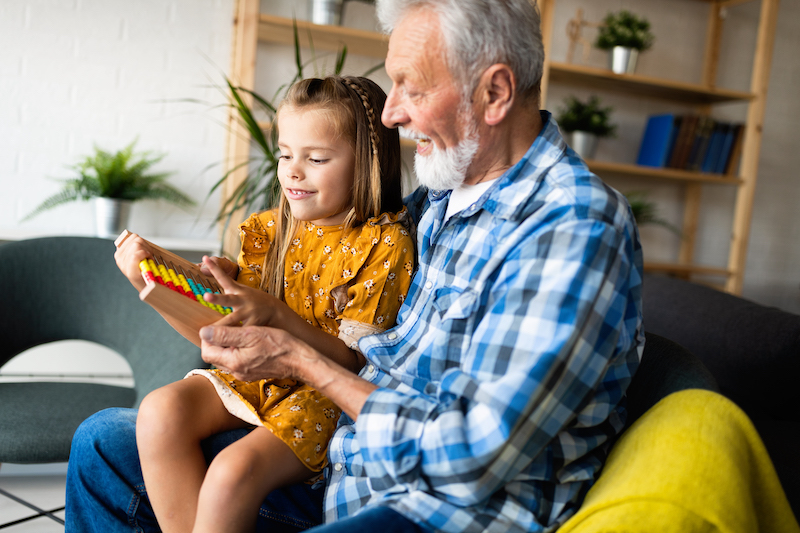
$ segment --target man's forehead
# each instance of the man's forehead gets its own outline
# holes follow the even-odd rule
[[[443,59],[444,50],[439,25],[438,17],[431,9],[418,8],[405,15],[396,26],[390,37],[386,65],[387,71],[395,70],[399,73],[406,73],[410,70],[414,70],[433,63],[432,59]]]

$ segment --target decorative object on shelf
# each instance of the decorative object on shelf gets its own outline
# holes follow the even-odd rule
[[[583,102],[570,95],[566,100],[566,105],[559,109],[559,113],[556,119],[562,132],[567,134],[569,145],[584,159],[593,159],[596,150],[598,139],[602,137],[612,137],[617,127],[610,122],[610,115],[614,108],[601,106],[600,100],[596,95],[592,95],[587,102]]]
[[[345,0],[308,0],[308,20],[315,24],[324,25],[340,25],[341,23],[343,8],[345,4]],[[373,3],[373,0],[360,0],[369,3]]]
[[[59,205],[78,200],[94,199],[96,212],[96,234],[100,237],[116,237],[126,226],[132,202],[148,199],[162,199],[184,208],[195,206],[195,201],[167,183],[166,179],[173,173],[147,173],[150,169],[164,158],[166,154],[154,154],[150,151],[134,153],[135,140],[131,144],[113,154],[95,147],[94,155],[86,156],[81,162],[69,167],[78,173],[78,177],[66,180],[62,191],[46,199],[33,211],[22,220],[27,220],[43,212]]]
[[[662,226],[672,232],[679,237],[683,239],[683,234],[677,227],[663,219],[658,214],[657,205],[652,201],[648,200],[646,192],[634,191],[625,194],[638,227],[650,224]]]
[[[653,45],[654,37],[650,30],[650,22],[626,10],[608,13],[600,27],[595,45],[600,49],[609,51],[609,67],[615,74],[634,74],[639,53],[648,49]]]
[[[577,8],[575,17],[568,22],[566,30],[567,36],[569,40],[569,44],[566,59],[566,63],[572,63],[575,48],[577,44],[581,44],[583,48],[582,61],[585,65],[588,61],[588,57],[592,44],[590,41],[582,37],[583,27],[590,27],[597,28],[603,25],[600,23],[593,23],[583,19],[583,8]]]

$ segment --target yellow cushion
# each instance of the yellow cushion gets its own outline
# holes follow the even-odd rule
[[[719,532],[723,533],[786,532],[799,533],[800,528],[792,512],[765,448],[749,418],[727,398],[708,390],[690,389],[674,393],[663,399],[633,424],[613,447],[601,476],[589,492],[581,509],[559,529],[559,533],[642,532]]]

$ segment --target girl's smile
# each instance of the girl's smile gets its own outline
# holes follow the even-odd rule
[[[296,109],[288,106],[281,109],[278,117],[279,147],[281,151],[278,170],[278,177],[294,218],[320,225],[337,225],[344,221],[352,204],[352,190],[354,177],[355,159],[353,147],[336,129],[329,113],[318,109]]]

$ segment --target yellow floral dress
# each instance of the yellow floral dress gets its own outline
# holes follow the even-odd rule
[[[415,253],[407,213],[404,208],[398,215],[385,214],[345,233],[342,226],[317,226],[311,223],[302,223],[285,260],[284,299],[288,306],[309,323],[339,338],[356,351],[359,338],[391,328],[409,288],[414,266]],[[292,379],[267,379],[249,382],[239,381],[223,370],[194,370],[188,375],[203,375],[213,383],[224,405],[231,414],[253,425],[266,427],[285,442],[311,471],[318,472],[325,466],[327,445],[341,412],[335,404],[311,387]],[[242,245],[239,260],[240,271],[237,282],[259,288],[265,253],[275,238],[274,210],[252,215],[239,226]]]

